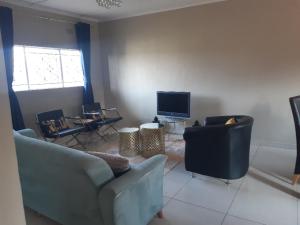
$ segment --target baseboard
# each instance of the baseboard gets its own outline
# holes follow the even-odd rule
[[[256,139],[252,141],[252,144],[260,146],[271,147],[277,148],[281,148],[289,150],[296,150],[296,144],[286,143],[274,141],[258,139]]]

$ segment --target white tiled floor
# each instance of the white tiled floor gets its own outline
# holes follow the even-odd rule
[[[164,219],[154,218],[150,225],[263,225],[300,225],[298,218],[300,215],[300,204],[299,200],[300,184],[293,186],[289,183],[292,175],[296,153],[291,150],[266,147],[260,147],[254,146],[251,150],[251,168],[245,178],[232,182],[229,186],[220,180],[209,178],[199,175],[195,178],[192,178],[190,173],[185,171],[184,164],[179,164],[165,176],[164,196]],[[28,225],[55,225],[52,223],[37,217],[38,224],[28,212],[27,217],[29,222]]]

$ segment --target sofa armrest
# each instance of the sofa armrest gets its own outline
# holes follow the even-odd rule
[[[99,194],[99,198],[101,211],[105,224],[124,225],[146,225],[152,218],[163,206],[163,173],[166,160],[166,156],[161,155],[157,155],[132,168],[129,172],[114,180],[103,187]]]
[[[37,139],[38,138],[37,135],[34,130],[30,129],[22,129],[24,130],[20,130],[16,132],[24,136]]]

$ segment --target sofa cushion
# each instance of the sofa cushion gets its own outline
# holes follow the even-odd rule
[[[92,151],[88,151],[87,153],[100,158],[104,160],[111,168],[115,176],[117,177],[128,171],[130,168],[129,161],[127,158],[116,155],[105,153]]]
[[[233,117],[229,119],[228,119],[225,124],[226,125],[233,125],[237,123],[236,119]]]
[[[51,120],[43,121],[41,124],[43,131],[48,135],[52,135],[57,133],[61,131],[63,131],[69,129],[69,127],[64,118],[63,117],[57,120]]]

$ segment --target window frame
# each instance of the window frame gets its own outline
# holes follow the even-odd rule
[[[36,46],[26,45],[14,44],[13,49],[16,47],[21,47],[22,49],[23,56],[24,60],[24,64],[26,76],[26,84],[14,85],[14,82],[12,85],[14,92],[40,91],[55,89],[71,88],[84,87],[84,71],[81,53],[79,49],[63,48],[48,47],[40,46]],[[26,54],[26,48],[32,48],[50,50],[54,50],[58,51],[58,56],[59,60],[58,64],[59,66],[60,76],[59,78],[60,82],[58,83],[46,83],[34,84],[30,84],[30,77],[28,67],[29,67],[28,62],[28,57]],[[62,56],[63,55],[62,51],[77,51],[79,54],[81,65],[82,79],[81,81],[71,82],[66,82],[64,79],[64,72]],[[25,89],[14,90],[15,85],[16,87],[21,86],[25,86],[27,87],[26,91]],[[45,85],[45,87],[46,88],[32,88],[32,86],[37,86],[37,85],[41,86]],[[59,87],[46,87],[48,85],[52,85],[50,84],[57,85],[62,85]],[[13,52],[13,62],[15,65],[15,54],[14,49]],[[15,66],[13,66],[13,76],[14,78],[15,70]],[[65,84],[76,84],[70,86]],[[48,54],[46,53],[39,53],[42,54]],[[15,77],[14,80],[12,81],[15,81]]]

